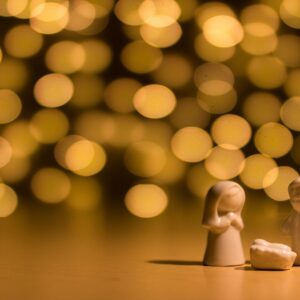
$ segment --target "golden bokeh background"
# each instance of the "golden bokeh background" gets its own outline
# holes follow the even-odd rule
[[[103,211],[106,215],[127,213],[127,217],[152,218],[167,214],[171,206],[177,207],[178,212],[197,203],[201,206],[209,188],[219,180],[236,180],[250,193],[258,189],[257,195],[268,201],[288,201],[287,185],[298,176],[300,161],[300,19],[299,0],[216,1],[170,0],[0,0],[1,39],[0,60],[0,217],[7,217],[19,209],[32,206],[87,212]]]

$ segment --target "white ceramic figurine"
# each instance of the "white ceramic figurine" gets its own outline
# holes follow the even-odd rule
[[[245,263],[244,253],[239,232],[243,229],[243,221],[241,217],[241,213],[245,200],[245,193],[242,187],[235,182],[229,181],[221,181],[217,183],[210,189],[206,198],[202,223],[203,226],[208,229],[207,244],[203,262],[205,265],[218,266],[231,266],[240,265]]]
[[[297,255],[294,265],[300,265],[300,234],[299,236],[300,228],[300,177],[298,177],[289,185],[288,189],[290,197],[290,202],[293,208],[292,212],[290,214],[284,223],[282,228],[284,233],[291,235],[292,239],[292,249]]]

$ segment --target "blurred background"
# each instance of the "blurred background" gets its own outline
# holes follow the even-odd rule
[[[137,232],[134,243],[148,240],[149,251],[164,239],[167,252],[179,241],[167,241],[170,236],[179,235],[186,246],[201,230],[201,217],[204,199],[209,188],[219,180],[235,180],[245,188],[247,195],[244,217],[249,241],[257,236],[257,231],[277,232],[280,223],[290,210],[287,189],[288,184],[297,177],[300,163],[300,7],[299,0],[215,1],[180,0],[0,0],[0,129],[0,231],[5,241],[19,237],[17,243],[23,244],[22,236],[44,237],[49,242],[60,233],[63,241],[69,233],[77,241],[93,243],[96,236],[118,236],[117,244],[129,238],[131,232]],[[192,248],[195,256],[203,237]]]

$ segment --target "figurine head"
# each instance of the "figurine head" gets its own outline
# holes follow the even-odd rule
[[[300,213],[300,177],[298,177],[292,182],[291,182],[288,188],[288,193],[289,191],[291,205],[292,205],[294,210]]]
[[[240,217],[245,200],[245,193],[242,187],[238,183],[231,181],[220,181],[213,186],[209,191],[207,195],[205,203],[203,219],[202,224],[206,227],[210,227],[218,224],[218,218],[229,213],[233,213]]]

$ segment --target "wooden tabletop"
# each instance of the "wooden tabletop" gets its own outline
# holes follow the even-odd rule
[[[255,271],[248,264],[236,267],[208,267],[201,264],[205,245],[206,231],[201,228],[201,220],[199,211],[195,210],[196,206],[184,211],[177,207],[161,216],[151,220],[138,219],[126,213],[119,215],[109,215],[104,210],[91,213],[76,213],[67,211],[62,207],[53,208],[45,207],[20,209],[12,216],[0,221],[0,291],[1,299],[12,300],[132,300],[147,300],[160,299],[164,300],[235,299],[299,299],[300,269],[296,267],[289,271]],[[281,235],[278,230],[280,223],[289,211],[288,205],[279,204],[264,200],[259,206],[260,210],[255,213],[258,206],[249,204],[244,217],[246,226],[242,234],[247,260],[251,241],[255,238],[264,238],[271,241],[290,243],[288,238]]]

